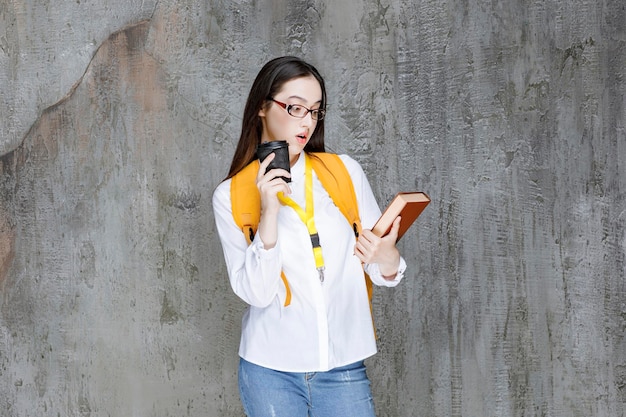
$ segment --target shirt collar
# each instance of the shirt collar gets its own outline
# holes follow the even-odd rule
[[[303,180],[304,176],[305,163],[304,162],[304,152],[301,152],[297,161],[290,169],[292,182],[297,183],[301,182]]]

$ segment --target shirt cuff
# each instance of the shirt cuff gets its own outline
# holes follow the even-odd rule
[[[398,285],[403,278],[407,267],[406,261],[401,256],[400,260],[397,273],[394,278],[389,280],[384,278],[379,268],[378,264],[370,264],[370,277],[375,284],[381,286],[390,287],[394,287]]]
[[[280,255],[279,242],[277,241],[274,247],[269,249],[265,249],[264,245],[260,237],[256,235],[253,241],[250,246],[250,247],[257,257],[258,259],[263,260],[270,260],[276,258]]]

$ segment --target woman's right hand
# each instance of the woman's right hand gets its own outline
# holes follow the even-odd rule
[[[284,169],[276,168],[271,170],[266,173],[265,171],[270,163],[275,157],[275,153],[271,153],[260,164],[257,176],[256,183],[261,199],[261,214],[258,229],[259,236],[263,242],[265,249],[269,249],[275,246],[277,239],[277,215],[281,205],[277,196],[280,191],[286,195],[291,193],[290,187],[280,176],[290,177],[290,173]]]

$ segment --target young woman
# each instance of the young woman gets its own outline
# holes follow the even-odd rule
[[[241,134],[227,179],[215,189],[213,204],[217,228],[222,244],[231,285],[235,293],[249,305],[243,317],[240,350],[239,385],[242,404],[249,417],[357,417],[374,416],[374,407],[363,360],[376,353],[375,337],[364,273],[364,269],[374,284],[389,287],[398,285],[407,265],[395,246],[399,217],[387,237],[379,238],[369,231],[381,213],[362,168],[353,158],[341,155],[355,189],[363,229],[357,238],[352,228],[319,181],[319,177],[307,161],[311,152],[324,152],[324,118],[326,110],[326,94],[324,80],[313,66],[295,57],[281,57],[268,62],[261,70],[253,84],[245,107]],[[231,200],[231,180],[255,159],[256,146],[264,142],[287,140],[291,172],[281,169],[265,170],[275,155],[271,154],[260,165],[254,179],[262,201],[258,229],[250,245],[233,219]],[[323,268],[319,268],[319,260],[314,251],[310,232],[311,220],[319,238]],[[307,199],[311,204],[310,218],[304,217]],[[280,275],[288,276],[288,285]],[[291,178],[289,184],[282,177]]]

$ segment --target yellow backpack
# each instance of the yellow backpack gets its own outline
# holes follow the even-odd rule
[[[357,237],[361,230],[361,224],[355,191],[348,171],[338,155],[330,153],[320,152],[309,154],[312,167],[326,191],[349,223]],[[230,190],[232,211],[235,222],[245,235],[248,245],[253,241],[260,218],[260,210],[261,206],[260,197],[255,179],[259,168],[259,161],[255,160],[238,173],[232,177]],[[291,304],[291,291],[285,274],[281,272],[281,277],[286,288],[286,294],[285,307]],[[371,307],[373,288],[370,278],[365,273],[366,285]]]

